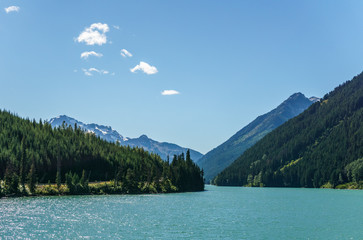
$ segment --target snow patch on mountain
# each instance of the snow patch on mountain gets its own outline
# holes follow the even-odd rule
[[[76,126],[86,132],[94,134],[107,141],[112,142],[118,142],[122,145],[126,146],[143,148],[147,151],[152,152],[159,155],[162,159],[166,160],[169,157],[171,161],[174,155],[178,155],[182,153],[186,153],[187,149],[179,146],[175,144],[164,142],[159,142],[149,138],[145,135],[142,135],[138,138],[130,138],[124,137],[115,130],[108,126],[100,125],[92,123],[93,124],[86,124],[68,116],[64,115],[61,115],[56,117],[49,120],[48,122],[55,128],[64,126],[65,127],[71,126],[73,129]],[[204,155],[194,150],[190,149],[191,158],[195,161],[197,161]]]

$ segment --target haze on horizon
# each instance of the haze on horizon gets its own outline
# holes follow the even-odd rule
[[[124,136],[137,137],[144,134],[158,141],[170,142],[205,153],[217,146],[258,116],[271,110],[295,92],[302,92],[307,97],[315,96],[322,97],[340,84],[363,71],[362,47],[363,33],[363,2],[315,1],[292,2],[288,1],[196,1],[167,2],[163,1],[77,1],[72,3],[61,1],[13,1],[5,0],[0,2],[0,108],[14,112],[25,118],[46,119],[65,114],[87,123],[95,123],[111,126]]]

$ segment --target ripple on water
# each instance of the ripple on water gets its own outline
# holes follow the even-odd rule
[[[274,239],[359,239],[363,234],[363,230],[360,224],[363,220],[363,191],[322,191],[318,189],[288,189],[220,188],[208,186],[209,191],[196,193],[141,195],[81,196],[45,197],[0,199],[0,238],[9,239],[19,238],[42,239],[76,238],[85,239],[259,239],[263,238]]]

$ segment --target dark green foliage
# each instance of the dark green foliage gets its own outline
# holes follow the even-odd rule
[[[136,193],[137,191],[138,183],[139,182],[135,181],[135,174],[133,170],[129,168],[127,171],[126,176],[124,182],[124,187],[127,193]]]
[[[253,186],[320,187],[327,184],[334,187],[341,184],[362,179],[361,172],[361,160],[363,153],[363,74],[360,74],[337,88],[325,96],[321,101],[314,104],[301,114],[282,125],[266,136],[249,149],[232,164],[214,179],[215,184],[236,186],[249,185]]]
[[[75,187],[72,180],[73,180],[73,176],[71,172],[67,173],[66,173],[65,177],[66,181],[65,179],[66,186],[68,187],[70,193],[74,193],[75,191]]]
[[[86,178],[86,173],[84,169],[82,172],[82,175],[80,181],[81,188],[82,188],[84,192],[88,193],[89,191],[88,187],[90,186],[88,186],[89,180],[87,176]]]
[[[170,169],[170,176],[172,181],[175,185],[180,191],[200,191],[204,190],[204,185],[203,172],[199,168],[190,158],[190,153],[188,149],[186,156],[186,159],[184,159],[184,154],[177,156],[175,155],[171,164]]]
[[[21,182],[23,192],[25,193],[25,188],[26,174],[25,170],[26,160],[26,149],[25,142],[25,138],[24,136],[21,142],[21,150],[20,171],[20,184]]]
[[[6,169],[4,179],[4,193],[7,194],[15,194],[15,195],[19,194],[19,177],[15,170],[13,165],[9,164],[9,165]]]
[[[80,178],[77,173],[72,174],[72,172],[70,172],[66,173],[65,177],[66,181],[66,185],[68,188],[70,194],[87,194],[89,193],[89,189],[88,180],[85,175],[85,170],[83,170],[82,173],[82,177]]]
[[[353,181],[357,183],[359,183],[360,180],[363,180],[363,158],[361,158],[357,160],[353,162],[352,162],[346,166],[345,170],[346,170],[347,177],[349,181]]]
[[[3,188],[2,181],[0,178],[0,198],[4,196],[4,193],[5,195]]]
[[[58,190],[59,189],[61,185],[61,176],[59,171],[57,171],[56,178],[56,182]]]
[[[115,143],[109,143],[91,134],[83,132],[80,128],[64,125],[56,129],[52,128],[50,124],[22,119],[6,111],[0,111],[0,179],[4,179],[4,192],[8,195],[19,192],[19,185],[28,182],[28,188],[32,194],[36,193],[36,183],[43,184],[49,181],[58,183],[58,191],[61,186],[61,179],[64,179],[71,193],[89,193],[88,182],[116,180],[114,185],[129,190],[124,192],[137,193],[145,185],[155,188],[158,192],[173,192],[165,190],[175,187],[175,183],[171,181],[172,173],[170,164],[164,161],[157,155],[149,153],[143,149],[120,146]],[[181,188],[185,191],[194,191],[196,187],[192,186],[188,188]],[[199,186],[199,182],[194,183]]]
[[[35,165],[36,164],[32,163],[28,176],[28,184],[30,193],[34,194],[35,193],[36,185],[36,174]]]
[[[205,178],[208,183],[219,173],[227,167],[243,153],[244,151],[252,146],[270,132],[288,120],[296,116],[309,107],[314,102],[307,98],[301,93],[295,93],[273,110],[263,115],[258,117],[253,121],[235,134],[225,142],[204,155],[197,163],[205,172]]]

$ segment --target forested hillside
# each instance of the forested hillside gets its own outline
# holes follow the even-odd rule
[[[256,118],[256,119],[240,130],[225,142],[203,156],[197,163],[204,171],[204,175],[207,182],[209,182],[219,173],[227,167],[243,153],[247,149],[254,145],[259,140],[263,138],[267,134],[291,118],[296,116],[302,112],[318,99],[315,97],[307,98],[301,93],[295,93],[274,109],[267,113]]]
[[[232,164],[218,175],[214,180],[215,184],[220,185],[243,186],[243,185],[254,186],[301,187],[320,187],[324,185],[335,187],[340,184],[351,182],[358,182],[363,179],[363,74],[361,74],[341,85],[324,97],[321,101],[314,104],[301,114],[277,128],[249,149]]]
[[[174,160],[170,163],[162,160],[158,155],[151,154],[139,148],[133,148],[120,146],[114,143],[110,143],[91,134],[83,132],[78,126],[64,126],[54,129],[47,123],[25,120],[5,111],[0,111],[0,193],[9,194],[35,190],[30,187],[37,183],[64,183],[71,174],[74,184],[78,184],[77,177],[87,178],[87,182],[92,181],[114,181],[114,185],[120,185],[120,192],[130,193],[147,192],[146,186],[152,185],[152,192],[195,191],[204,190],[202,171],[191,161],[189,151],[186,155],[174,156]]]

